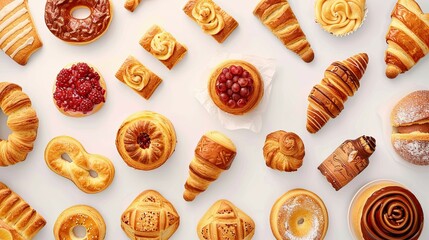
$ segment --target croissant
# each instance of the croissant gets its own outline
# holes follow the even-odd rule
[[[311,133],[315,133],[323,127],[329,119],[337,117],[344,108],[344,104],[348,97],[353,96],[360,86],[359,82],[365,72],[368,62],[368,55],[365,53],[360,53],[343,61],[332,63],[325,71],[324,77],[321,83],[314,86],[308,98],[309,102],[307,113],[307,130]]]
[[[222,133],[215,131],[211,131],[203,135],[198,144],[195,150],[195,157],[191,162],[189,168],[189,176],[186,182],[183,196],[186,201],[192,201],[200,193],[206,190],[209,185],[218,178],[223,171],[229,169],[236,154],[236,148],[232,141]]]
[[[399,0],[392,12],[391,16],[392,20],[388,31],[386,35],[386,40],[388,44],[388,47],[385,53],[385,61],[387,65],[386,72],[386,76],[389,78],[394,78],[410,69],[422,58],[429,52],[429,14],[424,14],[419,5],[413,0]]]
[[[287,48],[297,54],[306,62],[311,62],[314,58],[314,53],[301,28],[298,21],[291,8],[287,0],[262,0],[256,7],[253,13],[259,18],[262,23],[268,27]]]

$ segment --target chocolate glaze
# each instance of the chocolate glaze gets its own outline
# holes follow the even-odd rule
[[[415,196],[408,190],[402,187],[396,186],[388,186],[390,187],[385,187],[373,193],[365,203],[362,213],[361,222],[361,228],[362,234],[365,240],[392,239],[396,239],[401,240],[405,239],[410,240],[417,240],[422,230],[424,217],[421,205]]]
[[[429,133],[429,123],[424,123],[426,124],[415,124],[408,126],[401,126],[397,127],[397,132],[400,133],[410,133],[414,132]]]

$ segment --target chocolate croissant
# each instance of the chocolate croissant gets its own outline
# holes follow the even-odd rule
[[[183,196],[186,201],[192,201],[200,193],[206,190],[211,183],[216,180],[223,171],[229,169],[236,154],[236,147],[232,141],[222,133],[215,131],[211,131],[203,135],[198,144],[195,150],[195,156],[189,166],[189,176],[186,182]]]
[[[344,108],[344,104],[348,97],[353,96],[360,86],[360,80],[365,72],[369,60],[367,53],[360,53],[341,62],[338,61],[331,64],[325,71],[324,77],[320,84],[315,85],[308,97],[309,103],[307,113],[307,130],[311,133],[315,133],[321,129],[327,122],[330,118],[334,118],[338,116]]]
[[[413,0],[399,0],[395,6],[391,14],[392,20],[388,31],[386,35],[386,40],[388,44],[388,47],[385,53],[385,61],[387,65],[386,72],[386,76],[390,78],[394,78],[400,74],[409,70],[422,58],[429,52],[429,14],[424,14],[417,2]]]
[[[298,21],[291,8],[287,0],[262,0],[256,7],[253,13],[259,18],[264,25],[268,27],[287,48],[297,54],[306,62],[311,62],[314,58],[314,53],[301,28]]]

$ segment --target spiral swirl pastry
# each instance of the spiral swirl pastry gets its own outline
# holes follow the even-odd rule
[[[335,35],[342,35],[350,33],[357,30],[361,25],[364,19],[365,15],[365,0],[318,0],[316,3],[316,21],[327,31]]]
[[[196,4],[192,11],[192,15],[199,24],[203,30],[205,32],[211,35],[214,35],[220,32],[224,28],[225,24],[223,17],[216,8],[216,5],[210,0],[199,0]]]
[[[368,199],[364,205],[361,220],[361,228],[364,239],[407,239],[409,240],[418,239],[423,227],[423,212],[420,204],[416,197],[408,190],[399,186],[387,186],[373,193]]]
[[[174,52],[176,41],[173,36],[169,33],[164,31],[159,33],[155,35],[151,42],[152,54],[157,58],[160,60],[166,60],[170,58]]]
[[[123,78],[126,84],[132,88],[138,91],[141,91],[148,83],[150,79],[150,75],[147,71],[142,65],[135,63],[126,66],[124,73],[123,71]]]
[[[303,160],[305,153],[305,149],[304,144],[301,138],[294,133],[280,130],[275,132],[268,134],[263,148],[263,152],[266,163],[267,166],[277,170],[290,172],[295,171],[302,166]]]

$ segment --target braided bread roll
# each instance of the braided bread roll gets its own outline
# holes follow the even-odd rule
[[[417,2],[413,0],[398,0],[396,5],[391,14],[392,20],[388,31],[386,35],[386,40],[388,44],[388,47],[385,54],[385,61],[387,65],[386,72],[386,76],[390,78],[394,78],[400,74],[405,72],[410,69],[422,58],[429,52],[429,14],[424,14]]]
[[[267,135],[265,143],[263,148],[263,152],[266,163],[268,167],[282,171],[290,172],[295,171],[302,166],[303,160],[305,153],[305,149],[304,144],[302,140],[299,136],[294,133],[290,132],[286,132],[282,130],[278,130]]]
[[[12,132],[8,137],[7,140],[0,140],[0,166],[9,166],[25,160],[27,155],[33,148],[34,141],[36,140],[39,121],[35,111],[31,105],[31,101],[27,95],[22,92],[22,88],[16,84],[5,82],[0,82],[0,106],[6,116],[8,116],[7,125]]]
[[[320,84],[315,85],[308,97],[309,103],[307,113],[307,130],[311,133],[315,133],[321,129],[327,122],[331,118],[337,117],[343,109],[347,98],[353,96],[360,86],[359,82],[365,72],[369,59],[367,53],[360,53],[340,62],[338,61],[331,64],[325,71],[324,77]]]
[[[287,48],[297,54],[306,62],[311,62],[314,58],[314,53],[301,28],[298,21],[291,8],[287,0],[262,0],[256,7],[253,13],[259,18],[264,25],[268,27]]]
[[[221,133],[216,131],[211,131],[203,135],[198,144],[195,150],[195,157],[191,162],[189,168],[189,176],[185,184],[185,191],[183,196],[186,201],[192,201],[200,193],[206,190],[211,183],[216,180],[223,171],[229,169],[236,154],[236,148],[233,142],[228,137]]]

